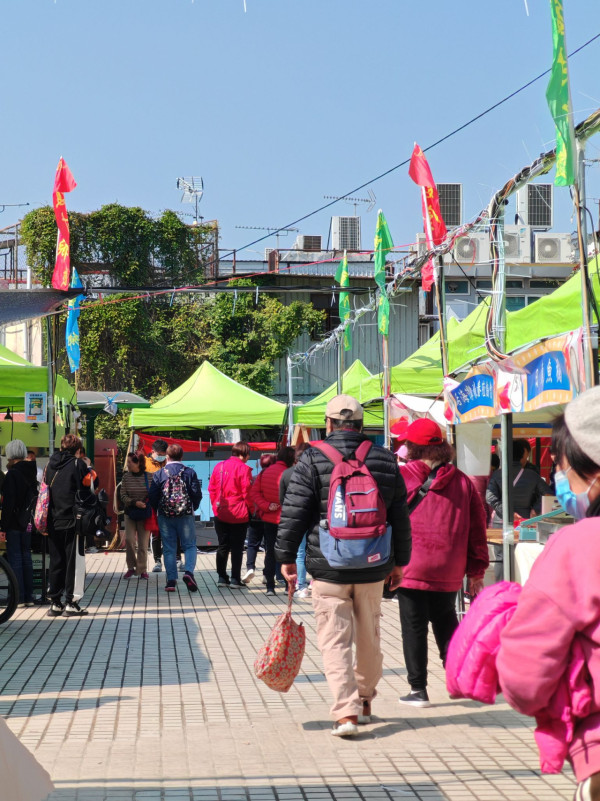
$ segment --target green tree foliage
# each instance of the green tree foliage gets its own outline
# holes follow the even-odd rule
[[[176,296],[174,301],[160,297],[150,301],[111,296],[112,303],[84,302],[79,322],[81,357],[78,384],[80,389],[112,391],[125,390],[138,393],[152,401],[164,396],[185,381],[205,359],[235,380],[263,394],[271,394],[275,375],[274,361],[284,355],[302,333],[312,331],[321,325],[324,313],[296,300],[287,306],[272,296],[259,294],[258,303],[254,292],[241,294],[224,293],[206,300],[194,295]],[[120,446],[126,447],[128,414],[107,419],[102,414],[97,421],[98,431],[104,435],[118,438]],[[59,367],[64,374],[69,374],[63,350]],[[248,280],[239,280],[234,286],[256,286]],[[59,341],[64,342],[64,332]]]
[[[117,285],[122,287],[133,286],[192,284],[201,283],[203,276],[203,263],[207,239],[213,234],[209,226],[187,226],[174,211],[166,210],[157,220],[140,208],[109,204],[96,211],[86,214],[70,211],[69,218],[71,241],[71,264],[81,272],[105,270]],[[55,259],[57,229],[52,206],[46,206],[29,212],[23,219],[20,231],[21,238],[26,247],[28,261],[38,279],[46,286],[50,285]]]

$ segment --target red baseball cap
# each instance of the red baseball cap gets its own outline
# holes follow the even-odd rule
[[[441,444],[443,441],[442,431],[439,425],[431,419],[425,418],[419,418],[409,425],[405,433],[406,440],[417,445],[430,445]]]
[[[406,432],[410,424],[408,418],[401,418],[394,423],[390,428],[390,432],[391,436],[400,440],[403,441],[406,439]]]

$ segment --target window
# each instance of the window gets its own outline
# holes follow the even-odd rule
[[[523,280],[511,279],[507,279],[506,282],[506,288],[523,288]]]
[[[561,286],[562,282],[558,280],[550,279],[542,280],[534,279],[530,279],[529,285],[531,289],[554,289]]]
[[[488,279],[480,279],[476,281],[476,284],[477,288],[482,289],[492,289],[492,281]]]
[[[536,296],[528,296],[527,299],[527,305],[530,305],[536,301],[540,299],[540,297]]]
[[[506,296],[506,311],[515,311],[524,308],[526,304],[526,298],[523,296]]]
[[[339,316],[339,296],[336,294],[332,300],[332,293],[325,293],[321,294],[314,293],[310,295],[310,301],[314,308],[325,311],[325,318],[321,332],[311,332],[311,339],[315,340],[320,338],[319,333],[327,333],[336,328],[340,321]]]
[[[466,280],[451,280],[449,279],[445,281],[445,289],[446,293],[451,294],[470,294],[469,282]]]

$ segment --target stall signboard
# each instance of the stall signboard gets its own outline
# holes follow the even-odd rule
[[[546,407],[568,403],[585,389],[585,378],[583,365],[582,328],[571,332],[545,340],[511,357],[507,365],[508,370],[499,369],[496,378],[496,414],[529,412]]]
[[[494,391],[495,386],[494,373],[487,363],[473,368],[461,383],[445,381],[446,417],[454,423],[463,423],[495,416]]]
[[[38,424],[47,423],[47,392],[25,392],[25,422]]]
[[[474,366],[464,380],[459,383],[449,378],[444,379],[445,415],[449,422],[456,424],[481,420],[502,414],[532,412],[545,407],[565,404],[585,390],[585,380],[583,356],[583,333],[582,328],[542,341],[508,358],[498,365],[490,361]]]

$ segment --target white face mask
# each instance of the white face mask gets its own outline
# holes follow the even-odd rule
[[[161,463],[165,461],[167,457],[164,455],[154,453],[153,455],[153,459],[157,462]]]

